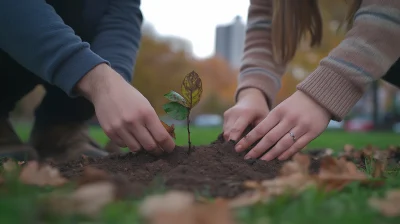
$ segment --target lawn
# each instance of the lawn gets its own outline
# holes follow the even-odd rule
[[[386,190],[400,188],[400,176],[398,171],[392,171],[383,186],[377,189],[361,187],[357,184],[352,184],[346,187],[342,191],[326,193],[312,189],[307,190],[295,198],[282,196],[266,204],[257,204],[236,210],[235,215],[241,223],[252,223],[256,224],[267,223],[298,224],[321,223],[328,224],[332,223],[353,224],[378,224],[400,223],[400,218],[390,218],[383,215],[369,206],[367,200],[373,196],[382,196]],[[17,181],[9,181],[4,188],[0,188],[0,223],[37,223],[39,218],[44,219],[49,223],[77,223],[86,221],[82,217],[76,216],[63,217],[59,216],[50,216],[44,212],[45,208],[42,204],[43,196],[53,189],[43,188],[23,185]],[[383,148],[395,144],[399,145],[400,139],[398,134],[390,133],[348,133],[333,131],[327,131],[309,145],[308,148],[330,148],[338,150],[342,149],[344,144],[351,144],[357,147],[363,147],[369,144],[375,145]],[[141,223],[137,208],[142,200],[126,200],[108,205],[102,213],[96,223]],[[221,131],[221,128],[192,128],[192,142],[197,145],[211,143]],[[102,144],[106,143],[108,139],[98,127],[92,127],[90,131],[91,135]],[[177,144],[181,145],[186,143],[186,129],[176,128]],[[17,125],[17,131],[22,139],[26,140],[29,135],[29,126],[23,125]],[[162,189],[154,189],[155,192],[162,192]],[[400,206],[400,200],[397,205]]]

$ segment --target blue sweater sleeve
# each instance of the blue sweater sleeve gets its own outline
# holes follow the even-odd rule
[[[76,83],[89,71],[97,65],[101,63],[109,63],[97,54],[90,50],[89,44],[81,40],[70,27],[65,24],[52,7],[43,0],[20,0],[16,1],[0,0],[0,48],[7,53],[19,63],[23,66],[49,83],[59,87],[69,95],[74,97],[73,90]]]
[[[133,72],[141,37],[141,26],[143,21],[143,17],[140,8],[140,0],[113,0],[109,2],[109,7],[106,14],[103,17],[98,27],[96,36],[94,40],[91,44],[91,49],[103,58],[110,62],[112,68],[125,78],[126,81],[131,82],[133,77]]]

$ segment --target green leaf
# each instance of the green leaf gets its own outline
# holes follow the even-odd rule
[[[202,86],[202,81],[199,76],[194,70],[186,75],[182,83],[181,88],[181,92],[183,96],[187,103],[184,105],[190,109],[191,109],[199,103],[203,91]]]
[[[186,105],[187,103],[183,96],[182,96],[178,93],[174,91],[170,91],[170,92],[164,95],[167,99],[173,102],[177,102],[183,105]]]
[[[164,104],[163,107],[164,111],[170,116],[174,119],[179,120],[185,120],[187,117],[189,113],[189,109],[182,105],[176,102],[169,102],[171,103]]]

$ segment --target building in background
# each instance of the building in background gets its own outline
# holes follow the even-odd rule
[[[217,26],[216,30],[215,53],[218,56],[223,58],[228,61],[231,66],[236,69],[240,67],[241,62],[243,54],[244,45],[245,39],[245,31],[246,27],[240,16],[236,16],[232,24],[222,25]]]

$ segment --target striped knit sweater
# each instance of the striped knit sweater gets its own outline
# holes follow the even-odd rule
[[[400,56],[400,0],[364,0],[360,8],[356,13],[352,29],[346,33],[345,39],[324,58],[320,62],[319,66],[302,82],[296,88],[305,93],[330,112],[333,120],[341,121],[361,97],[371,83],[375,80],[382,78]],[[285,71],[286,65],[275,64],[272,58],[270,30],[272,11],[272,0],[251,0],[249,9],[244,54],[240,71],[238,87],[235,96],[236,101],[240,91],[246,88],[256,88],[262,91],[267,98],[268,104],[272,108],[274,99],[281,86],[281,78]]]

